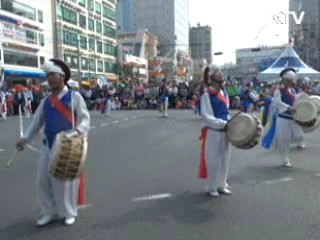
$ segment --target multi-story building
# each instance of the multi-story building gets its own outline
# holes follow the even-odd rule
[[[135,22],[134,12],[135,0],[118,0],[117,3],[117,19],[118,29],[119,33],[123,33],[134,32],[135,30],[135,25],[134,20]]]
[[[281,54],[286,47],[287,46],[276,46],[272,47],[268,47],[252,48],[254,49],[249,48],[237,49],[236,52],[236,59],[237,77],[245,79],[246,78],[256,76],[260,72],[264,70],[270,66]]]
[[[44,62],[53,56],[52,35],[52,9],[50,8],[51,4],[45,5],[42,0],[0,0],[0,51],[1,61],[4,68],[5,80],[9,86],[16,83],[20,83],[25,84],[27,79],[34,80],[45,77],[46,76],[39,68]],[[30,85],[33,82],[28,80]]]
[[[170,78],[174,78],[177,80],[184,79],[186,71],[190,66],[190,61],[185,61],[189,55],[189,0],[168,0],[165,2],[157,0],[132,0],[130,3],[134,10],[132,11],[125,11],[125,4],[118,5],[124,9],[118,11],[123,12],[122,16],[128,21],[133,18],[134,30],[136,31],[141,28],[145,29],[159,37],[159,43],[160,53],[168,63],[165,65],[169,68],[165,70],[171,73],[167,76]],[[129,4],[129,1],[122,1],[125,3]],[[120,22],[125,22],[124,20],[120,20]],[[130,9],[128,6],[126,9]]]
[[[72,77],[76,79],[87,78],[93,78],[99,76],[104,76],[112,80],[117,78],[117,66],[116,27],[116,0],[56,0],[53,4],[55,14],[54,19],[54,27],[56,30],[54,36],[54,53],[56,57],[63,59],[68,63],[72,71]]]
[[[304,62],[308,65],[320,71],[320,0],[289,0],[289,10],[296,13],[297,16],[300,16],[301,12],[305,13],[301,24],[297,24],[293,18],[289,17],[289,36],[293,39],[296,51]]]
[[[198,23],[197,27],[192,27],[190,30],[190,42],[189,40],[191,52],[191,57],[194,59],[206,59],[206,60],[209,65],[212,61],[212,28],[209,26],[201,26]]]

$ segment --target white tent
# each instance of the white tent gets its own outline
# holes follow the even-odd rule
[[[296,52],[290,44],[282,53],[278,58],[270,67],[263,71],[259,73],[258,78],[263,81],[269,81],[280,78],[279,75],[281,71],[287,67],[289,67],[294,68],[297,72],[299,78],[301,77],[305,77],[316,78],[320,77],[320,72],[317,71],[305,64],[300,58]]]

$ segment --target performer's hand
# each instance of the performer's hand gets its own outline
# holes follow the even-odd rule
[[[24,149],[27,144],[26,140],[20,139],[18,142],[17,140],[16,147],[19,151],[25,150]]]
[[[223,131],[227,131],[228,127],[228,123],[226,124],[225,125],[223,129]]]
[[[296,109],[292,107],[288,107],[288,111],[289,111],[294,114],[296,111]]]

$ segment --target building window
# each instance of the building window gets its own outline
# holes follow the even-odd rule
[[[45,62],[45,57],[40,56],[40,63],[42,66]]]
[[[80,5],[84,7],[86,7],[86,0],[79,0],[78,3]]]
[[[38,15],[38,22],[43,23],[43,12],[40,10],[37,11]]]
[[[106,61],[105,60],[104,66],[105,64],[105,73],[116,73],[116,64],[110,63]]]
[[[33,8],[27,5],[11,0],[1,0],[1,9],[15,14],[32,20],[36,20],[36,10]]]
[[[89,41],[89,50],[94,51],[95,51],[95,40],[90,38]]]
[[[103,15],[104,17],[112,20],[116,20],[116,13],[114,9],[112,9],[109,7],[105,5],[103,5]]]
[[[66,54],[64,54],[64,60],[70,67],[71,68],[78,68],[78,57],[74,55]]]
[[[97,14],[101,15],[101,4],[97,2],[95,2],[95,10]]]
[[[103,35],[106,36],[113,38],[115,38],[116,34],[116,30],[105,24],[103,24]]]
[[[104,70],[104,66],[103,61],[98,60],[98,72],[103,72]]]
[[[33,31],[29,30],[26,30],[27,43],[33,44],[37,44],[38,40],[37,42],[37,33]]]
[[[88,21],[88,26],[89,30],[94,31],[95,29],[94,24],[95,26],[94,21],[94,20],[89,18]]]
[[[97,42],[97,52],[99,53],[103,53],[102,44],[102,42]]]
[[[60,7],[62,8],[62,19],[67,22],[77,25],[77,14],[76,12],[71,10],[64,7]]]
[[[79,15],[79,26],[84,29],[87,29],[86,16],[82,15]]]
[[[81,61],[81,69],[84,70],[88,70],[89,68],[89,63],[87,58],[83,58],[82,56]]]
[[[116,56],[117,53],[116,48],[116,47],[109,44],[104,44],[104,54],[115,56]]]
[[[26,54],[17,52],[7,51],[5,49],[4,54],[4,63],[7,64],[20,66],[33,67],[38,67],[38,57],[35,55]]]
[[[92,0],[88,0],[87,3],[87,5],[88,9],[93,11],[94,9],[94,1]]]
[[[69,46],[76,47],[78,46],[77,33],[72,32],[64,30],[63,33],[63,42],[64,44]]]
[[[39,34],[39,43],[41,46],[45,46],[44,39],[44,35],[40,33]]]
[[[89,70],[91,70],[95,71],[96,67],[96,59],[90,59],[89,62]]]
[[[96,32],[98,33],[102,33],[102,26],[101,22],[96,21]]]
[[[80,45],[81,49],[87,49],[87,44],[88,46],[87,42],[87,38],[83,36],[80,36]]]

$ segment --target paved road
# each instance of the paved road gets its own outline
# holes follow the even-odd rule
[[[87,172],[88,176],[88,202],[93,206],[80,211],[80,215],[76,224],[69,228],[58,223],[39,229],[34,224],[37,217],[37,208],[35,190],[35,180],[37,153],[27,150],[20,156],[11,169],[0,171],[0,240],[20,240],[25,239],[94,240],[117,239],[122,240],[161,239],[202,240],[211,239],[242,240],[255,239],[263,240],[277,239],[285,240],[320,239],[320,150],[319,131],[307,135],[307,150],[292,150],[295,169],[281,169],[276,155],[259,147],[249,151],[233,149],[229,181],[234,195],[213,200],[204,195],[204,182],[197,179],[199,148],[199,138],[201,120],[195,118],[190,111],[172,111],[168,119],[160,118],[157,112],[149,111],[115,112],[111,119],[101,119],[97,116],[93,116]],[[18,135],[18,118],[11,118],[6,122],[0,122],[0,164],[4,165],[13,150],[14,143]],[[160,199],[150,199],[152,195],[164,197]]]

